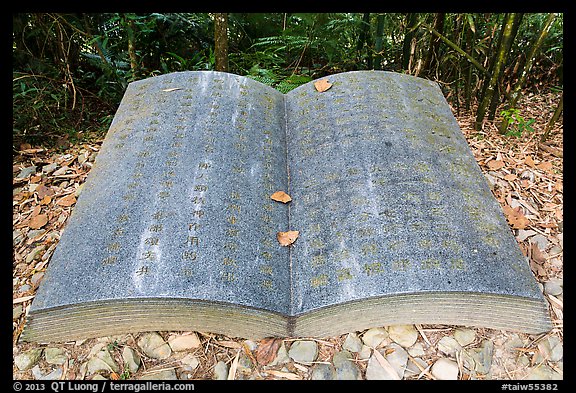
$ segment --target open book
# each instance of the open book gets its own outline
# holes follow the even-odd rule
[[[379,70],[347,72],[323,78],[325,91],[318,91],[313,81],[284,94],[251,79],[223,72],[177,72],[130,83],[31,307],[22,339],[32,341],[58,341],[150,330],[199,330],[253,338],[269,336],[326,336],[391,324],[455,324],[538,333],[551,329],[547,305],[501,211],[488,186],[438,85],[428,80]],[[299,238],[289,247],[278,244],[277,232],[299,231]],[[285,191],[293,200],[284,204],[270,198],[275,191]]]

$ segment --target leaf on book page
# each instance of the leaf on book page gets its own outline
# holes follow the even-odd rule
[[[290,196],[283,191],[278,191],[274,193],[269,197],[272,199],[272,200],[284,203],[290,202],[292,200]]]
[[[331,88],[332,87],[332,83],[329,82],[328,79],[323,79],[316,81],[314,84],[315,87],[318,92],[324,92]]]
[[[277,235],[277,239],[281,246],[288,246],[295,242],[299,235],[299,231],[288,231],[286,232],[278,232]]]
[[[170,88],[166,89],[161,90],[165,92],[170,92],[178,90],[181,90],[181,88]]]
[[[263,365],[267,365],[271,363],[275,359],[282,342],[282,339],[272,337],[268,338],[261,340],[256,351],[256,359],[259,364]]]
[[[30,220],[28,224],[29,228],[34,229],[38,229],[44,226],[48,221],[48,216],[45,214],[39,214],[34,216],[30,219]]]

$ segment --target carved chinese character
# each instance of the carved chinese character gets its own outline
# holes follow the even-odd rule
[[[140,276],[147,274],[150,272],[150,268],[147,266],[141,266],[136,272],[137,275]]]
[[[115,243],[112,243],[107,246],[107,250],[112,252],[113,251],[118,251],[120,249],[121,245],[121,244],[117,242],[113,242]]]
[[[380,273],[384,273],[384,267],[383,267],[381,262],[375,262],[371,263],[365,263],[363,268],[365,273],[369,276]]]
[[[113,264],[117,261],[118,257],[116,256],[108,256],[102,260],[102,264],[105,265],[109,265]]]
[[[140,259],[144,259],[155,260],[156,258],[156,253],[153,251],[145,251]]]
[[[325,274],[320,274],[310,279],[310,283],[313,288],[317,288],[319,287],[328,285],[328,276]]]
[[[163,227],[163,225],[161,224],[155,224],[151,226],[149,230],[152,232],[158,232],[162,231]]]
[[[338,281],[340,282],[346,280],[353,279],[353,275],[351,273],[350,268],[342,268],[336,270],[337,278]]]
[[[182,254],[182,259],[187,260],[196,260],[197,256],[197,252],[193,251],[185,250]]]
[[[186,242],[186,244],[190,244],[192,246],[199,246],[199,241],[198,237],[194,236],[188,236]]]
[[[208,187],[207,185],[196,185],[195,184],[194,191],[201,192],[207,191]]]

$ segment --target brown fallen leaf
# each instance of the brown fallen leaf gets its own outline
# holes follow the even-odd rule
[[[34,229],[39,229],[45,225],[48,221],[48,216],[45,214],[40,214],[33,216],[28,223],[29,228]]]
[[[261,340],[256,351],[256,359],[259,364],[263,365],[267,365],[271,363],[275,359],[282,342],[282,339],[270,337],[271,338],[265,338]]]
[[[508,205],[503,206],[503,210],[508,221],[512,228],[517,229],[525,229],[529,223],[529,221],[522,212],[520,206],[514,209]]]
[[[43,197],[39,203],[41,205],[47,205],[51,202],[52,198],[51,196],[47,195]]]
[[[504,179],[508,181],[512,181],[517,179],[517,175],[513,174],[508,174],[504,176]]]
[[[315,87],[318,92],[324,92],[331,88],[332,87],[332,83],[329,82],[328,79],[323,79],[316,81],[314,84]]]
[[[525,164],[533,168],[535,168],[536,165],[531,156],[527,156],[524,161]]]
[[[71,206],[76,203],[76,199],[74,195],[75,194],[70,194],[66,196],[57,201],[56,204],[60,206],[67,207]]]
[[[110,375],[110,379],[113,380],[118,380],[120,379],[120,375],[115,372],[111,372]]]
[[[487,165],[490,170],[496,170],[500,169],[505,166],[505,163],[503,161],[499,160],[492,160],[488,162]]]
[[[54,190],[48,187],[43,185],[39,185],[35,190],[38,196],[38,198],[42,199],[46,197],[46,196],[50,196],[54,195]]]
[[[536,164],[536,168],[541,169],[539,170],[550,171],[553,167],[553,166],[551,162],[542,162],[537,165]]]
[[[288,246],[294,243],[298,237],[299,235],[299,231],[289,231],[285,232],[278,232],[277,235],[277,239],[281,246]]]
[[[278,191],[274,193],[269,197],[272,199],[272,200],[284,203],[290,202],[292,200],[290,196],[283,191]]]

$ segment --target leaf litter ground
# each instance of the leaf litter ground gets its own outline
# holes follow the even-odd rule
[[[256,342],[204,332],[196,332],[201,345],[184,352],[175,352],[166,360],[148,359],[137,345],[138,333],[59,344],[18,343],[18,338],[24,326],[25,316],[89,171],[103,140],[69,146],[65,152],[23,145],[15,155],[13,165],[13,356],[35,348],[59,347],[65,350],[67,360],[61,367],[60,379],[126,378],[139,379],[157,371],[174,370],[179,379],[213,379],[218,361],[227,364],[227,379],[309,379],[316,364],[330,363],[335,352],[341,351],[347,335],[314,339],[318,347],[318,355],[314,364],[301,364],[288,359],[286,363],[274,364],[283,346],[287,349],[297,338],[264,339]],[[498,135],[496,121],[485,121],[483,131],[473,131],[474,118],[470,113],[456,116],[461,128],[477,161],[485,175],[539,283],[563,282],[563,125],[561,116],[545,144],[539,141],[559,98],[558,94],[527,94],[521,101],[520,114],[524,119],[534,119],[534,132],[525,131],[519,138]],[[554,330],[537,336],[480,328],[474,329],[474,341],[464,348],[480,351],[482,343],[493,342],[492,360],[489,370],[476,368],[463,360],[461,351],[448,356],[441,344],[460,327],[437,325],[416,325],[419,335],[417,344],[424,348],[418,356],[422,361],[419,374],[411,374],[410,379],[434,379],[429,367],[438,359],[447,357],[458,363],[458,379],[503,379],[548,378],[550,373],[563,376],[563,356],[553,352],[550,342],[563,344],[563,295],[561,290],[544,294],[549,303]],[[86,363],[93,348],[101,342],[106,343],[110,353],[119,365],[123,365],[122,349],[127,346],[141,355],[142,363],[137,372],[129,373],[122,369],[120,373],[102,371],[96,374],[87,374]],[[46,375],[55,369],[43,357],[29,370],[19,370],[13,362],[13,379],[34,379],[34,372]],[[352,359],[364,379],[369,359],[352,352]],[[391,339],[385,339],[377,346],[389,354]],[[23,168],[36,167],[29,175],[19,178]],[[159,332],[166,342],[172,332]],[[366,332],[355,332],[360,337]]]

